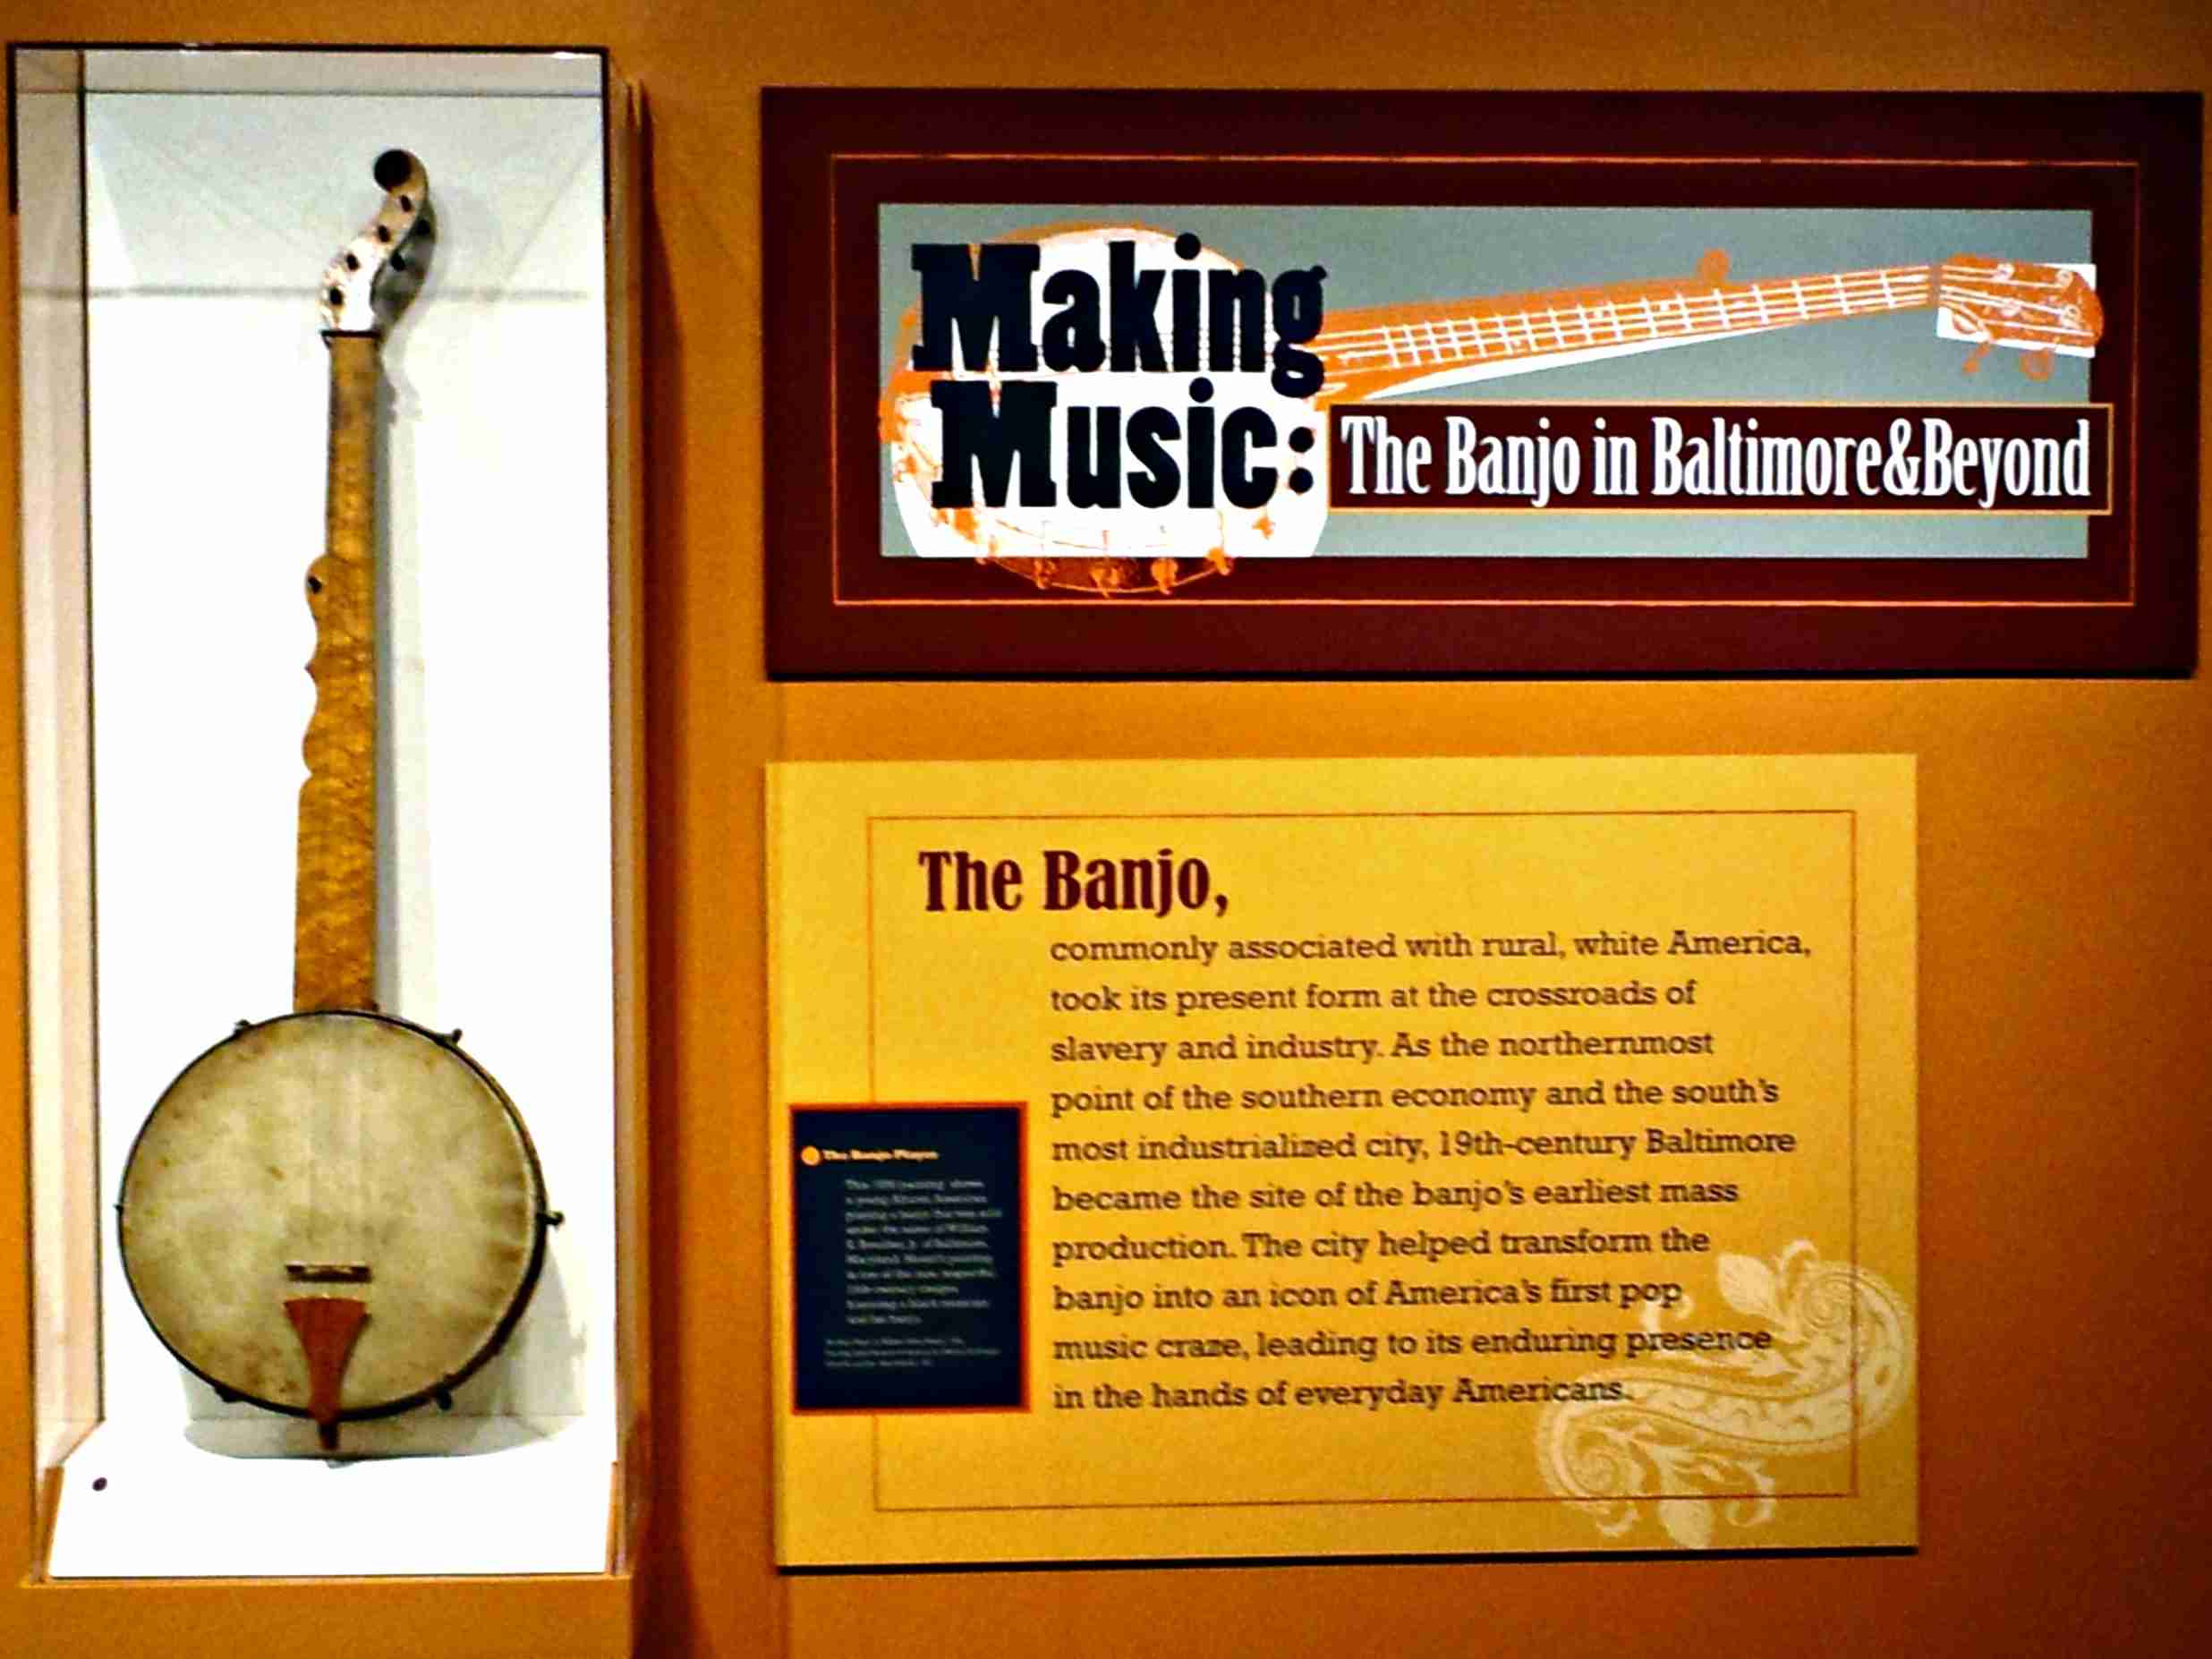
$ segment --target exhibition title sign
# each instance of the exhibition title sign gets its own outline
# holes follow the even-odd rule
[[[1626,94],[1118,93],[783,88],[764,95],[766,375],[778,392],[766,609],[770,675],[1025,677],[1955,673],[2187,674],[2197,660],[2198,397],[2191,365],[2202,238],[2197,101],[2182,95],[2084,95],[2055,123],[2046,95]],[[1570,130],[1570,154],[1529,139]]]
[[[1122,564],[1162,588],[1246,557],[1416,552],[1447,555],[1825,552],[1849,550],[1964,557],[2021,547],[2019,530],[1928,529],[1928,520],[2049,518],[2033,553],[2081,557],[2085,519],[2113,510],[2113,408],[2087,401],[2086,367],[2105,331],[2081,215],[1760,210],[1130,208],[1129,219],[949,236],[974,209],[884,208],[885,378],[881,410],[886,555],[980,558],[1045,582],[1064,567]],[[1594,514],[1664,517],[1759,515],[1831,521],[1825,539],[1777,550],[1771,531],[1697,538],[1589,526]],[[1580,518],[1568,531],[1434,526],[1376,534],[1377,515],[1394,513]],[[1451,280],[1434,267],[1442,245],[1462,286],[1549,270],[1563,285],[1454,300],[1417,298]],[[1897,242],[1987,243],[1995,230],[2030,247],[1899,260]],[[1753,247],[1762,268],[1740,280],[1704,234],[1716,228]],[[1226,231],[1262,245],[1267,260],[1232,259],[1209,239]],[[1621,276],[1640,258],[1696,266],[1680,277]],[[1867,548],[1866,515],[1919,521]]]

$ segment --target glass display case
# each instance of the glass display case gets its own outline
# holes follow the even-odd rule
[[[20,1221],[33,1285],[28,1390],[46,1585],[95,1579],[117,1595],[145,1580],[500,1577],[506,1595],[555,1579],[569,1652],[626,1651],[644,1401],[642,1051],[632,143],[639,103],[601,53],[17,47],[10,53],[21,345],[22,685],[30,1182]],[[340,1455],[325,1454],[307,1417],[262,1409],[187,1369],[140,1313],[114,1224],[123,1165],[150,1108],[191,1060],[234,1030],[293,1009],[295,830],[318,631],[301,589],[324,543],[328,351],[318,307],[325,268],[379,208],[374,158],[397,146],[421,158],[434,215],[406,312],[384,335],[376,428],[376,1004],[466,1051],[505,1086],[534,1144],[549,1212],[535,1289],[489,1358],[422,1408],[344,1424]],[[412,1593],[368,1648],[409,1651],[412,1619],[451,1628]],[[239,1194],[246,1208],[285,1190],[275,1168]],[[386,1169],[389,1204],[406,1204],[410,1178]]]

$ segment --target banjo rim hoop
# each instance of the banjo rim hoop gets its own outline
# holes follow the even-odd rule
[[[144,1144],[178,1086],[201,1063],[239,1040],[279,1025],[302,1021],[361,1020],[404,1031],[462,1062],[498,1103],[522,1151],[532,1210],[528,1257],[506,1306],[490,1332],[461,1366],[410,1393],[363,1405],[347,1405],[336,1415],[338,1422],[369,1421],[414,1410],[460,1387],[503,1348],[532,1297],[544,1264],[548,1233],[554,1221],[537,1151],[518,1109],[497,1079],[455,1040],[459,1033],[442,1034],[399,1016],[369,1008],[340,1008],[295,1010],[259,1021],[245,1021],[188,1061],[164,1088],[134,1136],[123,1164],[115,1210],[118,1255],[126,1285],[145,1323],[172,1358],[227,1402],[237,1401],[294,1418],[311,1419],[310,1409],[268,1399],[219,1378],[183,1353],[149,1308],[134,1272],[126,1228],[132,1175]]]

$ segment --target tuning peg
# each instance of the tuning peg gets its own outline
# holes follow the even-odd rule
[[[1961,368],[1962,372],[1970,375],[1978,373],[1984,359],[1993,348],[1994,341],[1983,340],[1975,345],[1962,363]]]
[[[2055,365],[2055,352],[2048,348],[2023,354],[2020,363],[2021,370],[2029,379],[2038,382],[2046,381],[2051,378]]]

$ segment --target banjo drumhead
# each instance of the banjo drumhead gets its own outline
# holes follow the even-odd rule
[[[142,1127],[125,1170],[118,1229],[130,1287],[156,1332],[182,1362],[212,1383],[259,1404],[303,1414],[310,1397],[306,1357],[284,1306],[289,1298],[323,1295],[358,1298],[369,1312],[342,1381],[342,1417],[401,1409],[455,1384],[495,1351],[533,1288],[542,1253],[545,1200],[536,1157],[517,1114],[498,1085],[455,1046],[405,1021],[359,1010],[295,1014],[244,1028],[196,1059],[167,1089]]]

